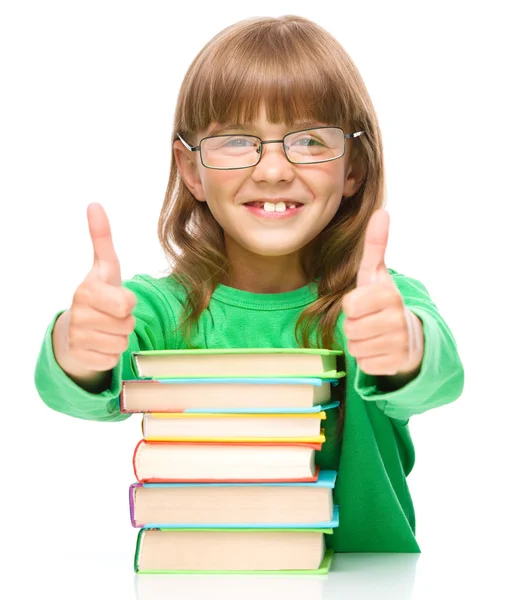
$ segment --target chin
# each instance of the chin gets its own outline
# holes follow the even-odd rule
[[[263,238],[256,240],[242,240],[241,245],[248,251],[257,255],[274,257],[285,256],[297,253],[305,246],[305,243],[295,242],[290,243],[285,240],[267,240]]]

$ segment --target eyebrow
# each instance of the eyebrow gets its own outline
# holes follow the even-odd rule
[[[217,126],[208,132],[207,136],[212,136],[230,130],[241,132],[248,132],[256,129],[254,125],[232,123],[234,124],[226,124]],[[293,129],[290,131],[295,131],[299,129],[322,126],[322,123],[311,121],[305,121],[301,122],[297,122],[292,125]]]

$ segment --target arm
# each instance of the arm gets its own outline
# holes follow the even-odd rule
[[[34,380],[39,396],[52,409],[77,418],[101,421],[119,421],[128,418],[129,414],[119,413],[119,397],[122,379],[135,379],[130,364],[130,354],[141,350],[164,349],[166,343],[174,344],[169,338],[173,329],[171,322],[173,318],[172,311],[165,298],[148,280],[136,275],[132,280],[122,283],[137,296],[137,304],[133,312],[135,319],[135,328],[129,338],[129,345],[113,370],[93,377],[87,373],[74,375],[73,379],[64,371],[56,360],[53,343],[54,327],[60,326],[57,322],[64,310],[55,314],[46,331],[35,367]]]
[[[387,416],[397,419],[406,420],[412,416],[456,400],[462,393],[464,385],[464,371],[455,340],[449,328],[422,283],[415,279],[404,276],[389,268],[390,273],[403,297],[406,307],[419,318],[422,325],[424,344],[421,364],[411,372],[388,377],[378,377],[363,373],[357,364],[355,380],[355,387],[359,395],[365,400],[375,400],[378,406]]]

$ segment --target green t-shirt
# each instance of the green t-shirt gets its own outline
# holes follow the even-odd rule
[[[327,544],[338,552],[420,552],[415,536],[415,514],[406,479],[414,464],[415,456],[408,423],[411,416],[453,401],[462,394],[464,374],[454,338],[422,283],[389,269],[408,308],[422,320],[425,342],[423,362],[418,376],[400,389],[386,392],[379,389],[377,378],[362,372],[348,353],[343,327],[345,316],[342,312],[336,324],[336,339],[345,353],[343,385],[332,390],[343,404],[343,428],[338,432],[338,409],[328,410],[324,425],[326,440],[315,458],[321,468],[338,470],[334,499],[339,508],[339,527],[326,537]],[[131,416],[120,413],[118,402],[122,379],[135,379],[130,364],[130,353],[142,350],[187,348],[185,342],[176,326],[185,300],[185,289],[172,277],[155,278],[148,275],[137,275],[122,283],[138,297],[133,313],[136,323],[127,348],[114,370],[110,387],[98,394],[85,391],[66,375],[55,359],[52,346],[52,332],[55,321],[63,310],[56,313],[47,328],[35,368],[35,385],[42,400],[52,409],[79,418],[103,421],[120,421]],[[313,283],[292,291],[274,294],[259,294],[218,285],[196,327],[192,331],[192,346],[200,348],[257,347],[297,347],[294,332],[296,322],[303,309],[317,298],[317,286]]]

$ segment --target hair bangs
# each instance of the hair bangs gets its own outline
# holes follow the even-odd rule
[[[264,104],[268,121],[272,123],[284,123],[289,127],[298,122],[313,121],[343,126],[353,118],[350,98],[346,92],[347,86],[343,85],[343,75],[338,56],[324,45],[322,40],[314,45],[314,41],[284,32],[278,36],[273,28],[261,28],[252,36],[243,36],[232,44],[224,44],[207,50],[203,60],[198,62],[192,73],[190,84],[185,91],[183,108],[180,112],[180,129],[194,133],[205,131],[211,123],[228,124],[247,124],[255,122],[259,117],[260,109]]]

